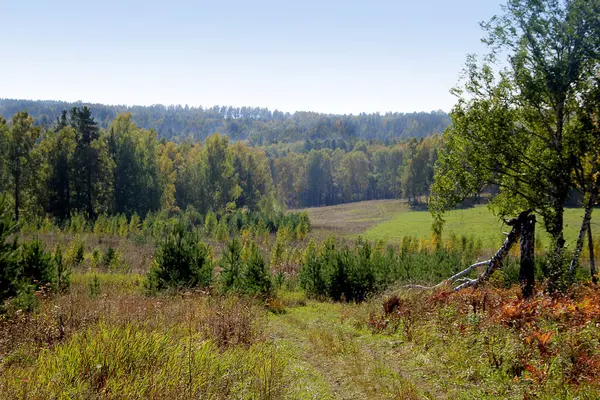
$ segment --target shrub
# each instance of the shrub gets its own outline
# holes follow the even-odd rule
[[[68,289],[70,285],[70,280],[71,270],[69,266],[63,261],[62,250],[58,245],[54,254],[54,262],[56,266],[56,291],[60,293],[64,293]]]
[[[217,225],[217,219],[215,214],[213,211],[209,211],[206,216],[205,221],[205,231],[207,235],[211,235],[215,230]]]
[[[298,240],[303,240],[307,235],[310,229],[310,221],[307,212],[303,212],[299,214],[299,222],[297,227],[296,230]]]
[[[55,283],[57,279],[57,273],[53,255],[44,251],[43,244],[38,240],[22,245],[19,260],[20,267],[19,270],[20,277],[17,277],[33,285],[38,288],[48,283]]]
[[[10,235],[14,232],[16,225],[8,208],[5,198],[0,198],[0,303],[11,297],[16,297],[12,305],[24,310],[31,310],[35,304],[35,291],[52,286],[58,290],[68,287],[69,278],[62,262],[62,255],[59,248],[55,255],[45,251],[42,243],[38,240],[19,245],[17,239],[9,240]]]
[[[241,242],[236,238],[228,242],[220,260],[221,272],[221,287],[224,292],[234,292],[243,294],[258,295],[267,295],[271,293],[272,285],[271,274],[257,244],[251,241],[246,242],[245,246],[242,249]]]
[[[151,292],[156,290],[188,288],[209,286],[212,281],[213,268],[210,255],[210,247],[199,241],[196,234],[185,230],[182,224],[178,224],[165,238],[156,250],[154,263],[147,276],[146,286]]]
[[[305,250],[303,262],[300,272],[300,282],[302,286],[306,291],[308,295],[315,296],[325,296],[327,292],[327,284],[321,257],[318,255],[315,242],[312,239]]]
[[[88,293],[90,298],[95,298],[99,296],[101,291],[100,284],[100,282],[97,275],[95,274],[94,274],[92,279],[90,283],[89,281],[88,288]]]
[[[244,278],[243,287],[243,291],[249,294],[253,294],[266,295],[270,294],[272,286],[271,275],[259,248],[254,242],[250,242],[249,249],[249,256],[245,262]]]
[[[236,237],[228,242],[221,256],[220,262],[221,272],[220,279],[223,291],[238,291],[242,286],[243,277],[242,270],[243,263],[242,258],[242,246],[240,241]]]
[[[115,258],[116,254],[115,249],[111,246],[110,245],[102,257],[102,264],[105,268],[109,268],[112,264]]]
[[[79,266],[84,260],[85,256],[85,241],[76,236],[70,243],[65,253],[64,259],[66,264],[73,267]]]
[[[229,227],[226,221],[226,218],[222,217],[218,224],[216,229],[214,233],[214,238],[219,241],[222,242],[226,241],[229,237]]]
[[[390,247],[386,248],[381,244],[374,246],[359,238],[352,249],[346,244],[338,245],[334,238],[328,238],[317,252],[314,242],[308,244],[300,271],[300,281],[307,294],[314,296],[328,297],[335,300],[362,301],[371,294],[385,288],[398,281],[411,281],[438,282],[459,271],[472,260],[458,252],[440,248],[430,251],[424,246],[418,246],[416,241],[410,238],[403,239],[399,253]]]
[[[16,224],[14,221],[5,196],[1,196],[0,199],[0,302],[7,298],[16,294],[17,289],[15,283],[15,278],[18,274],[18,268],[17,243],[15,238],[11,243],[9,238],[16,228]]]

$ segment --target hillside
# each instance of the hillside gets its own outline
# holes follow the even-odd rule
[[[394,139],[419,138],[442,132],[450,123],[448,115],[441,111],[410,113],[399,113],[344,115],[322,114],[314,112],[296,112],[292,114],[264,108],[248,107],[215,106],[210,108],[181,106],[166,106],[162,105],[142,106],[109,105],[47,100],[32,100],[0,99],[0,116],[9,119],[18,112],[26,109],[40,125],[48,127],[54,123],[62,111],[85,105],[89,107],[101,127],[106,128],[119,113],[131,113],[134,122],[140,127],[146,129],[154,129],[160,137],[178,140],[189,138],[201,140],[216,132],[226,135],[233,139],[249,140],[258,144],[312,140],[341,139],[375,139],[383,141]]]

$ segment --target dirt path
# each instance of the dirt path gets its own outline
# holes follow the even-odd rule
[[[302,368],[310,368],[312,375],[321,377],[319,398],[344,399],[421,399],[434,398],[419,389],[415,383],[420,379],[416,376],[408,376],[406,371],[401,369],[402,363],[399,359],[400,353],[395,349],[394,342],[388,338],[373,335],[354,321],[347,321],[341,324],[340,318],[343,312],[343,305],[318,303],[310,303],[306,306],[292,308],[285,314],[271,317],[269,331],[274,343],[293,349],[292,362]]]

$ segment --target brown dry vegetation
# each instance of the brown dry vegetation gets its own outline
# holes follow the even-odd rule
[[[323,236],[332,233],[346,235],[356,235],[364,232],[369,228],[392,218],[399,212],[407,209],[406,202],[398,200],[373,200],[355,203],[351,203],[325,207],[308,208],[301,210],[307,212],[310,218],[312,231],[314,235]]]

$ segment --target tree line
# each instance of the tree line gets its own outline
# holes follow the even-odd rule
[[[0,116],[8,119],[18,112],[25,110],[35,118],[37,124],[45,128],[51,127],[64,110],[86,106],[91,110],[100,128],[108,128],[114,119],[121,113],[131,113],[133,122],[139,127],[156,131],[159,137],[177,141],[182,141],[186,139],[203,140],[218,131],[234,140],[248,140],[252,143],[260,145],[281,142],[289,142],[322,139],[376,139],[381,141],[395,138],[406,139],[413,137],[419,138],[443,131],[450,123],[448,115],[441,111],[406,113],[400,113],[345,115],[323,114],[314,112],[285,113],[277,110],[272,111],[266,108],[247,107],[216,106],[208,108],[199,107],[154,105],[150,106],[127,106],[64,102],[58,101],[40,101],[5,99],[0,99]]]
[[[200,214],[232,212],[239,208],[262,212],[267,215],[287,207],[319,206],[370,199],[394,198],[401,195],[416,201],[429,194],[439,142],[438,136],[391,143],[387,146],[372,140],[355,142],[338,141],[339,147],[329,148],[322,141],[258,147],[244,141],[232,141],[226,136],[215,133],[202,142],[187,140],[180,143],[159,139],[155,131],[141,128],[136,125],[131,114],[120,114],[104,129],[99,126],[90,108],[84,106],[63,112],[47,130],[36,124],[34,118],[26,111],[17,112],[10,120],[0,119],[0,191],[9,194],[17,221],[24,214],[30,217],[50,216],[61,222],[76,214],[81,214],[92,221],[101,215],[143,216],[159,210],[174,213],[192,208]]]
[[[275,153],[273,164],[273,178],[278,197],[287,207],[312,207],[375,199],[407,198],[411,204],[426,204],[430,186],[433,180],[434,167],[441,138],[435,135],[421,140],[412,139],[387,146],[375,143],[371,145],[362,140],[348,150],[339,147],[335,149],[327,148],[313,149],[309,151]]]

